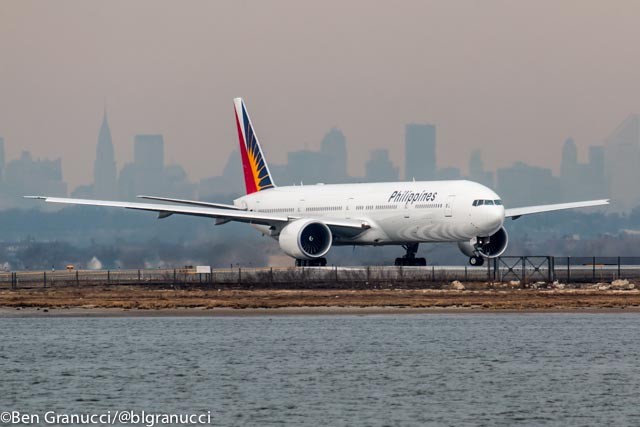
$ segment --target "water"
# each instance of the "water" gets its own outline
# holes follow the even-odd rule
[[[165,413],[178,412],[199,413],[211,411],[213,425],[326,425],[330,426],[389,425],[640,425],[640,316],[633,314],[427,314],[423,315],[158,318],[43,318],[0,319],[0,409],[39,413],[47,411],[92,412],[134,409]]]

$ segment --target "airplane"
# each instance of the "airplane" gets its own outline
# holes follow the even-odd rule
[[[499,257],[507,249],[508,237],[504,224],[507,218],[516,219],[526,215],[569,209],[608,205],[607,199],[513,208],[505,208],[498,194],[486,186],[467,180],[456,180],[276,186],[242,98],[234,98],[234,108],[246,194],[227,204],[142,195],[138,198],[164,203],[143,203],[65,198],[42,196],[24,196],[52,203],[113,207],[158,212],[158,218],[165,218],[171,215],[188,215],[213,218],[217,226],[232,221],[248,223],[262,233],[277,240],[282,251],[295,260],[295,266],[325,266],[327,254],[333,246],[388,245],[402,246],[406,253],[395,260],[395,266],[425,266],[427,260],[415,256],[420,243],[447,242],[457,243],[462,253],[469,257],[470,266],[481,266],[485,259]]]

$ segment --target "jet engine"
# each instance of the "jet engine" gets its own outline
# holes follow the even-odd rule
[[[502,227],[495,233],[488,237],[479,237],[471,239],[469,242],[459,242],[458,247],[463,253],[471,258],[477,258],[481,256],[487,258],[494,258],[500,256],[506,250],[508,243],[508,235],[504,227]]]
[[[332,244],[332,232],[326,224],[310,219],[299,219],[285,226],[280,233],[279,238],[279,243],[282,250],[288,255],[294,258],[299,259],[311,260],[323,257],[329,250]]]

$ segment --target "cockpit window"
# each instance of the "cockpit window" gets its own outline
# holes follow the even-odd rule
[[[498,205],[498,206],[502,205],[502,201],[499,199],[495,200],[474,200],[472,204],[473,206],[492,205]]]

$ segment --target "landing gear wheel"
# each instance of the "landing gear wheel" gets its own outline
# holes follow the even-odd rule
[[[484,258],[482,257],[473,256],[469,258],[469,264],[472,266],[482,266],[484,263]]]
[[[395,259],[395,266],[426,266],[426,258],[416,258],[415,255],[418,249],[418,243],[411,243],[413,244],[403,245],[403,247],[406,251],[406,255],[402,257]]]
[[[295,262],[295,266],[298,267],[322,267],[326,266],[327,262],[326,258],[318,258],[316,259],[309,260],[303,259],[296,259]]]

